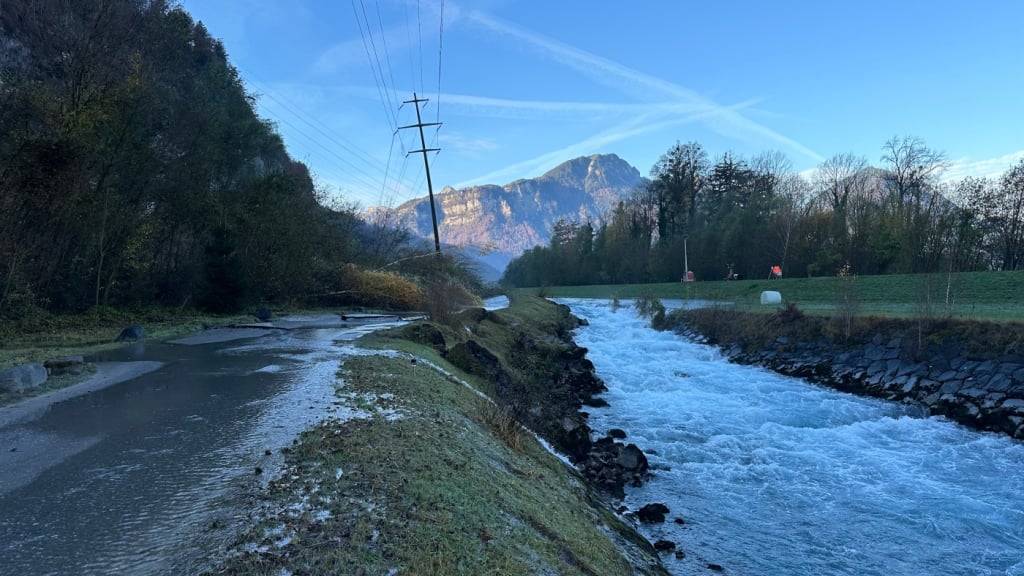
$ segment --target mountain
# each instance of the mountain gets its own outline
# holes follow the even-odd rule
[[[561,218],[599,223],[606,213],[645,180],[638,170],[613,153],[575,158],[561,164],[539,177],[531,179],[522,179],[503,185],[483,185],[457,189],[446,187],[436,196],[439,228],[442,243],[462,247],[472,247],[482,253],[490,266],[503,269],[509,260],[525,250],[548,241],[552,225]],[[418,198],[398,206],[389,215],[393,223],[406,228],[421,237],[432,238],[430,207],[428,198]],[[370,211],[378,213],[384,209],[377,208]]]

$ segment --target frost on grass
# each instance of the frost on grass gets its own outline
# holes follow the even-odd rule
[[[340,546],[353,537],[350,529],[337,530],[337,525],[354,526],[373,522],[373,518],[383,514],[383,505],[370,497],[345,497],[343,467],[332,461],[332,447],[349,432],[348,426],[371,421],[392,423],[407,417],[411,412],[409,408],[401,406],[394,394],[352,390],[346,386],[344,366],[339,373],[336,397],[324,419],[286,450],[289,454],[301,453],[295,458],[291,458],[274,480],[268,483],[256,525],[236,546],[235,559],[243,557],[260,565],[286,563],[295,546],[307,547],[309,533],[333,534],[326,537],[326,543]],[[379,530],[371,529],[366,537],[367,545],[372,547],[379,537]],[[280,573],[293,573],[282,565]],[[386,352],[380,356],[392,356]]]

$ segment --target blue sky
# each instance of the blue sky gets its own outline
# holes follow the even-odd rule
[[[440,119],[445,126],[426,135],[444,150],[430,161],[435,187],[507,181],[537,175],[566,159],[585,154],[615,152],[646,173],[657,157],[676,141],[699,140],[714,156],[730,150],[748,156],[764,150],[781,150],[803,171],[833,153],[854,152],[878,163],[882,142],[895,134],[919,136],[954,160],[949,175],[996,173],[1024,155],[1024,1],[798,2],[660,2],[408,0],[184,0],[183,5],[223,43],[259,102],[260,113],[277,123],[292,154],[308,164],[321,182],[345,199],[367,206],[400,202],[424,194],[422,159],[415,155],[403,163],[403,151],[419,147],[410,130],[392,144],[392,125],[414,122],[413,109],[396,105],[416,90],[431,98],[424,121]],[[370,60],[380,60],[390,105],[383,102]],[[439,39],[443,42],[438,100]]]

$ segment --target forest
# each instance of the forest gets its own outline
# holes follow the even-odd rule
[[[415,278],[443,269],[472,284],[473,276],[459,263],[447,258],[440,267],[402,232],[375,228],[357,218],[354,208],[330,198],[303,164],[290,158],[274,126],[254,113],[255,97],[248,92],[220,42],[181,8],[165,0],[5,0],[0,11],[0,218],[0,318],[14,321],[38,312],[77,312],[96,307],[154,305],[231,311],[266,302],[359,302],[375,282],[388,284],[389,293],[411,288],[396,273]],[[385,303],[413,306],[409,300]]]
[[[560,221],[554,225],[549,245],[531,249],[509,264],[502,282],[512,286],[547,286],[681,281],[686,260],[698,280],[768,278],[774,265],[787,277],[1007,270],[1024,268],[1024,159],[996,179],[968,177],[953,182],[943,176],[951,161],[917,137],[894,137],[882,145],[879,166],[853,154],[835,154],[807,173],[795,173],[789,160],[779,152],[767,152],[746,160],[729,152],[712,161],[700,143],[675,144],[651,169],[650,179],[599,223]]]

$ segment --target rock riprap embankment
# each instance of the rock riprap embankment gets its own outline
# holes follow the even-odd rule
[[[823,338],[801,339],[783,335],[756,345],[712,337],[707,340],[720,345],[725,356],[737,363],[761,365],[783,374],[800,377],[841,390],[919,405],[932,414],[945,416],[957,422],[978,429],[1000,432],[1024,440],[1024,353],[1016,353],[1014,344],[986,345],[987,341],[1002,342],[1002,334],[987,334],[975,324],[961,332],[955,325],[938,336],[922,339],[915,334],[913,326],[892,325],[860,342],[842,343]],[[696,338],[704,338],[707,331],[685,324],[676,330]],[[997,331],[1005,329],[994,323],[985,330]]]

